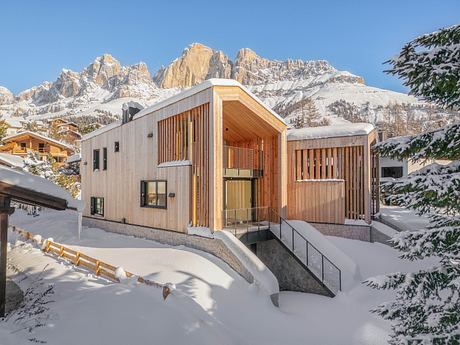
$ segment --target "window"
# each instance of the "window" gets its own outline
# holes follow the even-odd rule
[[[93,170],[98,170],[100,166],[100,159],[99,154],[100,150],[99,149],[95,149],[94,151],[93,149]]]
[[[114,144],[114,152],[119,152],[119,143],[117,140]]]
[[[107,147],[104,147],[103,150],[103,170],[107,170]]]
[[[26,143],[22,143],[24,142],[20,143],[20,146],[22,150],[25,150],[26,148]]]
[[[39,152],[43,153],[45,150],[45,145],[44,143],[40,143],[39,142],[38,147]]]
[[[95,215],[104,216],[104,198],[100,197],[91,197],[91,215]]]
[[[155,181],[141,181],[141,196],[140,201],[141,207],[167,208],[167,182],[163,180],[157,180]]]
[[[403,167],[399,166],[400,167],[382,167],[382,172],[381,177],[397,178],[401,178],[403,175]]]

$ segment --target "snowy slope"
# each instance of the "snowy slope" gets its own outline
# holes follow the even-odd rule
[[[309,344],[334,345],[340,344],[361,345],[386,345],[390,324],[370,313],[370,309],[380,303],[394,298],[391,291],[376,291],[356,282],[354,286],[334,298],[302,293],[281,292],[279,308],[274,307],[268,298],[248,283],[227,265],[212,255],[184,247],[169,247],[150,241],[106,232],[96,229],[84,229],[80,240],[76,237],[77,229],[76,213],[68,211],[46,211],[37,217],[28,216],[18,209],[11,219],[12,223],[79,249],[136,273],[144,274],[160,282],[168,282],[176,284],[176,291],[163,302],[159,289],[134,284],[114,284],[93,276],[84,270],[75,268],[28,246],[14,246],[14,235],[9,236],[14,248],[9,252],[10,264],[24,272],[15,278],[22,288],[33,287],[28,295],[37,296],[51,284],[54,292],[46,298],[45,311],[35,314],[25,314],[25,318],[18,320],[25,310],[21,310],[0,325],[0,344],[29,344],[31,338],[51,344],[109,344],[114,345],[131,343],[178,344],[260,344],[274,345]],[[364,279],[376,275],[397,271],[409,271],[431,263],[404,261],[398,258],[398,253],[388,246],[330,237],[335,246],[356,264]],[[42,326],[36,327],[38,321]]]

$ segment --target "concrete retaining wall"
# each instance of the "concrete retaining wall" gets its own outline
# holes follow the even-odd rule
[[[391,238],[370,225],[337,224],[321,223],[314,223],[310,222],[310,224],[323,234],[327,236],[333,236],[362,241],[369,242],[376,242],[388,245],[391,244],[387,241]]]
[[[274,239],[266,241],[260,242],[255,245],[256,254],[265,265],[271,270],[278,280],[280,290],[284,290],[304,292],[313,293],[332,297],[331,293],[307,270],[294,257],[277,239]]]

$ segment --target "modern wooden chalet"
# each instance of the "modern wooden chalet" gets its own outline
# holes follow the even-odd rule
[[[188,226],[207,227],[214,231],[224,228],[227,209],[245,209],[237,212],[237,217],[247,217],[247,209],[262,207],[273,209],[282,215],[286,213],[287,199],[286,123],[282,119],[240,84],[232,80],[212,79],[143,110],[129,108],[122,121],[106,126],[83,137],[81,146],[82,160],[81,166],[82,198],[88,206],[83,216],[157,228],[185,232]]]
[[[82,198],[88,207],[84,210],[84,217],[187,233],[189,227],[206,227],[214,231],[240,223],[270,221],[273,214],[293,219],[342,224],[346,218],[370,220],[372,212],[372,193],[370,144],[375,140],[373,126],[361,124],[351,132],[334,129],[327,138],[322,135],[314,139],[302,130],[291,130],[287,140],[287,125],[281,118],[238,82],[231,80],[211,79],[143,110],[133,107],[126,107],[122,120],[101,128],[83,137],[81,148],[81,166]]]
[[[344,224],[346,219],[361,219],[370,224],[372,215],[378,212],[378,161],[373,153],[372,148],[377,139],[377,132],[371,124],[362,123],[310,128],[292,129],[288,131],[288,218],[305,220],[310,222]]]

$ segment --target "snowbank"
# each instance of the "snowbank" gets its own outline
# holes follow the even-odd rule
[[[363,135],[367,135],[374,130],[374,125],[367,123],[351,123],[347,124],[328,126],[313,127],[296,129],[292,129],[288,130],[287,135],[287,140],[291,141],[309,139],[330,138],[335,137],[341,137]]]
[[[12,185],[31,190],[58,198],[63,199],[67,201],[67,207],[76,209],[82,211],[84,207],[84,201],[74,199],[69,192],[50,181],[44,178],[30,174],[24,171],[15,170],[4,166],[0,166],[0,181]]]
[[[10,154],[4,153],[0,153],[0,164],[6,165],[11,167],[22,168],[24,165],[24,161],[22,157]]]
[[[254,279],[253,283],[270,296],[274,295],[279,293],[279,285],[277,279],[274,275],[257,256],[253,253],[240,241],[228,231],[214,231],[214,237],[221,240],[227,247],[240,261],[252,275]]]

